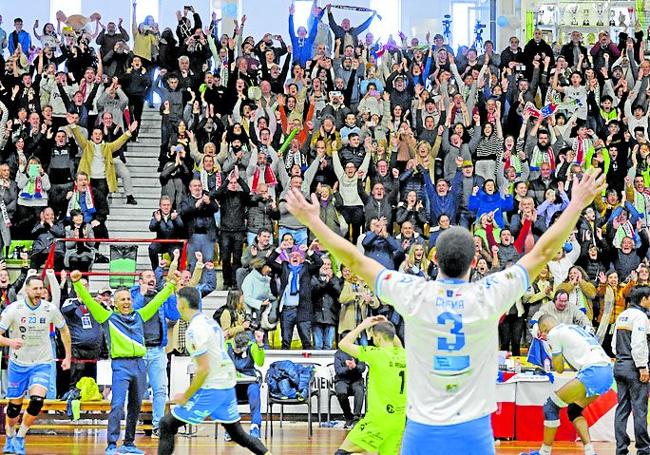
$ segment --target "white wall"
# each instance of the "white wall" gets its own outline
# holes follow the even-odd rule
[[[168,26],[175,30],[176,22],[175,12],[190,3],[200,13],[206,26],[210,19],[211,10],[233,2],[239,4],[239,18],[243,13],[248,15],[245,33],[259,39],[266,32],[283,35],[288,42],[288,14],[289,0],[160,0],[159,15],[155,18],[163,28]],[[408,36],[418,36],[423,43],[426,31],[431,31],[432,35],[442,31],[442,17],[451,11],[451,5],[454,0],[401,0],[401,30]],[[3,28],[8,31],[13,30],[13,17],[20,16],[25,20],[25,29],[31,32],[34,19],[39,18],[42,26],[50,16],[50,0],[34,0],[28,2],[9,0],[0,0],[0,13],[3,17]],[[103,16],[102,22],[115,21],[120,17],[124,18],[126,28],[130,29],[132,0],[81,0],[82,6],[81,14],[88,15],[98,10]],[[513,24],[517,26],[521,2],[526,4],[527,0],[499,0],[497,15],[505,15],[513,18]],[[363,22],[367,17],[367,13],[341,10],[332,10],[338,22],[344,17],[349,17],[353,25]],[[497,47],[502,48],[506,46],[508,37],[521,31],[511,27],[506,27],[501,29],[497,28]],[[348,0],[342,3],[369,8],[372,0]],[[231,33],[233,25],[230,18],[221,25],[221,29]],[[321,6],[327,0],[320,0]],[[490,35],[486,30],[484,38]],[[399,30],[393,32],[395,38]],[[387,2],[392,2],[397,0],[383,0]]]

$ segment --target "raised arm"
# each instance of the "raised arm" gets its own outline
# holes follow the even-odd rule
[[[543,267],[556,256],[574,229],[584,209],[591,204],[593,200],[606,189],[605,174],[599,176],[600,169],[590,168],[584,173],[583,178],[578,182],[576,178],[572,187],[572,197],[569,204],[560,217],[539,239],[530,253],[521,258],[518,263],[528,271],[530,282],[534,281]]]
[[[108,320],[112,313],[97,302],[79,280],[81,279],[82,275],[80,271],[74,271],[70,273],[70,278],[73,283],[73,287],[77,296],[88,309],[97,322],[101,324]]]

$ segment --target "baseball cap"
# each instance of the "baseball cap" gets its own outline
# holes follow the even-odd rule
[[[470,160],[464,160],[462,164],[462,167],[473,167],[473,162]]]
[[[99,295],[107,293],[111,295],[113,294],[113,292],[111,288],[107,287],[103,287],[102,289],[101,287],[97,293],[97,295]]]

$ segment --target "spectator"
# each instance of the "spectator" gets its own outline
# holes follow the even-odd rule
[[[219,211],[219,207],[215,199],[208,194],[204,189],[200,180],[194,179],[189,184],[190,194],[183,200],[180,206],[180,213],[183,223],[187,230],[189,235],[188,254],[190,258],[191,267],[193,267],[195,262],[193,258],[196,251],[200,251],[206,261],[212,261],[214,257],[214,245],[217,235],[216,225],[214,215]]]
[[[334,342],[340,309],[339,298],[342,288],[342,282],[333,272],[331,259],[326,256],[321,257],[323,264],[320,269],[319,276],[312,278],[314,313],[314,317],[312,321],[312,328],[314,345],[314,349],[319,350],[331,350]]]
[[[311,325],[313,317],[312,296],[312,278],[318,274],[323,262],[314,251],[315,241],[310,246],[306,251],[295,245],[289,255],[289,261],[278,264],[276,260],[280,254],[277,250],[270,255],[268,262],[276,274],[280,276],[281,284],[279,288],[279,292],[283,308],[280,314],[280,319],[282,339],[282,349],[290,349],[294,327],[297,327],[303,350],[312,348],[312,334]]]
[[[366,370],[366,364],[359,361],[343,351],[339,349],[335,352],[334,361],[334,367],[335,371],[334,384],[337,399],[342,410],[345,420],[345,428],[351,428],[361,417],[365,395],[365,380],[363,375]],[[353,411],[350,407],[349,397],[354,396],[354,406]],[[348,332],[341,333],[341,340]]]
[[[153,212],[149,227],[149,231],[156,233],[156,239],[160,240],[179,239],[183,237],[183,230],[184,226],[181,218],[176,210],[172,210],[172,202],[170,198],[166,196],[161,196],[159,203],[159,209]],[[149,244],[148,251],[151,264],[152,270],[156,270],[159,265],[160,258],[164,253],[171,254],[178,244],[170,243],[160,243],[154,242]]]

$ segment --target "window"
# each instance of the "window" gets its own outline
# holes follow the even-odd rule
[[[159,22],[159,0],[138,0],[137,3],[136,14],[136,18],[137,24],[144,23],[146,16],[152,16],[155,22]],[[132,9],[131,11],[131,17],[132,15]]]
[[[452,33],[453,41],[451,44],[454,49],[461,45],[470,46],[474,40],[473,32],[476,19],[476,12],[472,7],[473,5],[469,3],[453,3],[452,21]]]
[[[310,0],[300,0],[295,2],[294,24],[296,31],[301,26],[305,27],[308,31],[308,21],[312,11],[313,2]]]
[[[81,0],[50,0],[50,21],[56,26],[57,23],[56,16],[57,11],[61,11],[67,16],[81,13]],[[41,33],[41,30],[38,31]]]
[[[394,0],[390,1],[382,0],[370,0],[370,8],[376,10],[383,20],[375,18],[371,24],[369,30],[374,36],[375,41],[379,40],[383,43],[387,42],[389,35],[393,35],[394,39],[399,43],[399,38],[396,33],[401,29],[401,21],[400,17],[401,7],[401,0]],[[365,32],[359,37],[362,42],[365,38]],[[358,15],[362,18],[361,14]]]

